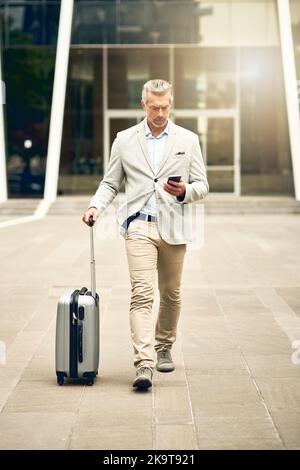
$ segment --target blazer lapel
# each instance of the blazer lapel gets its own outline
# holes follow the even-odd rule
[[[143,153],[150,168],[153,174],[155,173],[152,164],[151,160],[149,155],[147,142],[145,134],[144,121],[146,120],[143,120],[137,127],[137,131],[138,139],[142,149]]]
[[[164,151],[164,155],[161,161],[159,169],[157,173],[158,176],[159,174],[166,162],[170,154],[175,143],[176,137],[176,128],[173,122],[169,120],[169,132],[167,141],[166,146]]]

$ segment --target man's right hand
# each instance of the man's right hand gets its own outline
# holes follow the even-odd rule
[[[90,207],[83,215],[82,217],[82,221],[87,225],[89,225],[89,220],[90,216],[93,216],[93,219],[95,223],[97,219],[99,215],[99,214],[98,210],[94,207]]]

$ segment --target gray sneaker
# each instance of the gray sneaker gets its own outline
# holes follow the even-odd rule
[[[157,352],[157,360],[156,369],[160,372],[170,372],[174,370],[175,366],[172,360],[172,358],[171,353],[169,349],[164,349],[162,350]]]
[[[137,369],[136,374],[136,378],[133,383],[133,387],[135,387],[143,389],[147,389],[151,387],[152,385],[152,379],[153,373],[151,368],[147,366],[142,366]]]

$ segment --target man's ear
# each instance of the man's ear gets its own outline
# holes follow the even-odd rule
[[[144,110],[145,108],[145,104],[144,100],[141,100],[141,106]]]

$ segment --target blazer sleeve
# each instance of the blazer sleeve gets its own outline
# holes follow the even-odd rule
[[[209,185],[207,179],[206,172],[203,160],[199,142],[198,136],[194,135],[194,141],[192,145],[192,150],[189,175],[189,181],[185,182],[186,190],[185,195],[183,200],[177,197],[177,201],[182,204],[187,203],[191,203],[205,198],[209,191]]]
[[[111,153],[108,167],[106,172],[95,194],[92,198],[90,202],[89,207],[95,207],[101,214],[107,208],[119,192],[121,185],[125,175],[120,156],[118,137],[114,141],[111,149]]]

